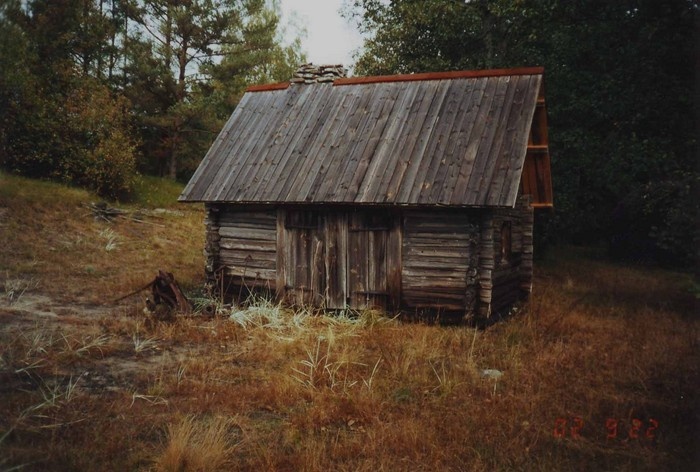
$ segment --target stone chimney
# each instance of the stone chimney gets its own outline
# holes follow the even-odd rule
[[[347,70],[341,65],[319,65],[317,66],[311,63],[300,65],[290,82],[293,84],[301,84],[324,83],[333,82],[335,79],[347,76]]]

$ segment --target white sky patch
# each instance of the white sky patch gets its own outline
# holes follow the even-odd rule
[[[352,53],[362,45],[362,35],[339,14],[343,4],[343,0],[279,0],[282,13],[282,25],[286,25],[286,38],[289,43],[298,33],[294,26],[306,28],[306,37],[302,37],[302,50],[306,52],[308,61],[317,64],[342,64],[346,67],[353,65]]]

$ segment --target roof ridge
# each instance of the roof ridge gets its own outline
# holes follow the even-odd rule
[[[533,67],[527,67],[498,69],[453,71],[404,74],[337,78],[332,84],[337,86],[393,82],[439,80],[465,78],[482,78],[507,76],[540,75],[544,73],[544,67],[538,66]],[[290,85],[290,81],[270,84],[254,85],[247,87],[245,92],[255,92],[281,90],[288,88]]]
[[[472,70],[418,73],[391,75],[340,78],[335,81],[333,85],[345,85],[390,82],[416,81],[435,80],[465,78],[478,78],[508,76],[535,75],[540,75],[544,73],[544,67],[539,66],[537,67],[528,67],[504,69]]]

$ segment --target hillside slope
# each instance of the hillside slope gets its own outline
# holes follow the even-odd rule
[[[36,181],[0,173],[0,280],[19,286],[26,285],[60,300],[91,304],[104,304],[143,285],[152,279],[159,268],[171,271],[184,280],[201,281],[203,269],[203,212],[199,206],[177,204],[176,199],[181,186],[147,177],[138,188],[137,203],[117,206],[128,213],[110,222],[95,218],[88,205],[100,201],[98,197],[86,191],[49,182]]]

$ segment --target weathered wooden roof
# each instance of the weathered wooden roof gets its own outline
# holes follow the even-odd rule
[[[249,88],[181,195],[180,201],[267,203],[329,203],[476,206],[513,206],[516,201],[528,147],[528,140],[541,86],[543,70],[539,68],[353,78],[336,80],[334,84],[279,84]]]

